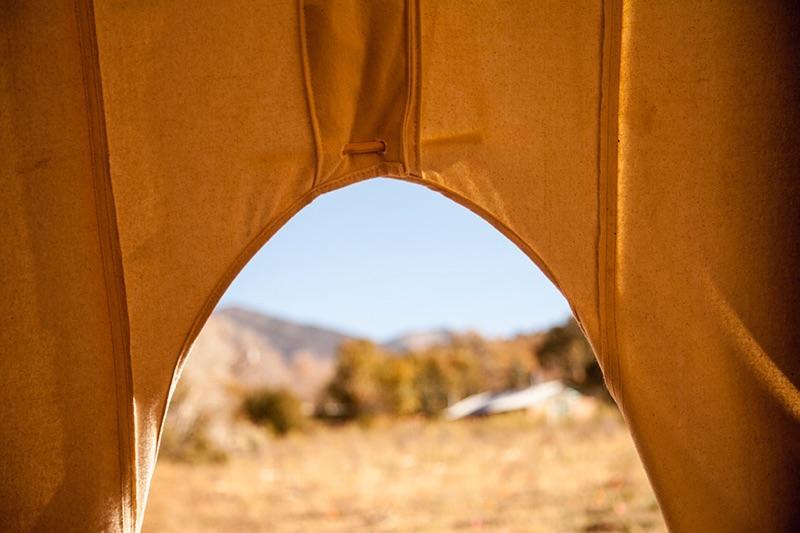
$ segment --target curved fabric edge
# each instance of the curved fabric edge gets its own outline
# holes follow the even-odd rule
[[[489,224],[523,252],[538,269],[552,282],[567,301],[574,316],[580,325],[582,321],[577,307],[565,294],[557,276],[542,257],[512,229],[502,222],[485,208],[443,185],[425,179],[419,176],[406,173],[398,166],[381,164],[340,178],[313,188],[299,198],[287,209],[263,229],[242,251],[230,265],[211,293],[207,296],[204,304],[195,316],[192,327],[187,334],[173,371],[168,393],[161,409],[157,446],[160,447],[164,424],[171,399],[183,369],[190,354],[192,345],[210,316],[223,294],[255,254],[290,220],[318,197],[324,194],[371,179],[388,178],[423,186],[444,196],[473,213]],[[599,356],[595,350],[595,358],[599,361]],[[151,477],[153,472],[148,473]]]
[[[598,161],[598,270],[597,274],[598,290],[597,314],[600,331],[599,357],[602,361],[606,384],[624,414],[624,406],[616,332],[616,245],[618,148],[618,136],[622,11],[621,0],[605,0],[603,4],[603,28],[600,117]]]
[[[136,522],[137,510],[137,493],[135,479],[136,465],[135,453],[135,429],[133,419],[133,391],[129,323],[124,273],[117,222],[114,194],[112,186],[107,133],[93,0],[75,0],[75,10],[81,56],[81,64],[90,138],[90,148],[92,163],[92,179],[94,191],[99,244],[105,282],[114,361],[113,367],[116,383],[116,413],[118,425],[120,492],[120,527],[122,531],[130,531]]]

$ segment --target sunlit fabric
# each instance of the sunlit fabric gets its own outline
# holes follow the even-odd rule
[[[189,348],[222,293],[250,257],[295,213],[323,192],[382,175],[417,183],[446,195],[482,216],[523,250],[562,290],[595,348],[609,386],[628,421],[670,527],[676,531],[788,531],[800,529],[800,143],[800,24],[793,1],[739,2],[400,0],[67,1],[0,1],[0,422],[0,528],[4,531],[136,531],[141,528],[167,402]]]

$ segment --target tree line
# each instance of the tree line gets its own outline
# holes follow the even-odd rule
[[[354,340],[343,343],[337,351],[335,370],[331,379],[320,395],[314,408],[314,416],[325,421],[352,421],[367,422],[374,418],[416,415],[436,417],[451,404],[473,394],[486,391],[496,392],[527,387],[533,382],[558,379],[585,393],[608,399],[603,383],[602,374],[590,347],[575,319],[538,334],[519,335],[511,339],[489,340],[475,334],[457,335],[450,342],[397,354],[367,340]],[[305,424],[300,404],[289,392],[264,389],[252,392],[244,399],[244,410],[251,421],[269,426],[279,434]]]

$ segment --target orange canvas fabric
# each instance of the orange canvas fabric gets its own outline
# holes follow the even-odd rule
[[[800,529],[800,282],[800,142],[800,20],[789,1],[726,2],[397,0],[59,1],[0,2],[0,244],[0,421],[0,515],[5,531],[138,531],[141,527],[165,409],[191,344],[222,293],[245,263],[286,221],[321,193],[385,175],[431,188],[478,213],[523,250],[563,292],[594,347],[610,389],[625,414],[671,530],[680,531],[790,531]]]

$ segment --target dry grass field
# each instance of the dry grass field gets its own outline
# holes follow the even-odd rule
[[[538,422],[523,414],[450,422],[411,420],[377,423],[367,429],[353,425],[334,428],[320,426],[308,433],[270,440],[265,449],[249,457],[234,457],[223,463],[179,463],[162,460],[157,467],[144,527],[144,532],[330,532],[373,531],[431,532],[468,530],[520,532],[583,531],[666,531],[661,515],[622,419],[608,408],[589,421]]]

